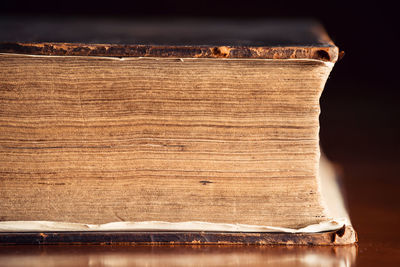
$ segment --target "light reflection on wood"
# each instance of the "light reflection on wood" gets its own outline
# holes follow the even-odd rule
[[[267,265],[292,266],[351,266],[355,261],[357,250],[357,246],[317,247],[295,246],[129,246],[4,246],[0,250],[0,266],[107,266],[263,266]]]

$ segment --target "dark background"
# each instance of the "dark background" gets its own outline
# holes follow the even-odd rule
[[[344,58],[336,64],[331,74],[321,99],[321,145],[327,156],[341,167],[352,219],[360,238],[359,263],[370,264],[378,259],[369,257],[371,251],[387,260],[399,255],[400,250],[398,225],[400,225],[400,144],[399,69],[399,15],[395,1],[388,2],[382,1],[300,1],[295,2],[283,1],[174,1],[127,1],[115,0],[106,2],[96,1],[46,1],[8,1],[2,4],[0,15],[47,16],[73,16],[129,18],[153,17],[160,18],[179,17],[247,19],[258,18],[313,18],[319,20],[325,27],[333,40],[345,54]]]

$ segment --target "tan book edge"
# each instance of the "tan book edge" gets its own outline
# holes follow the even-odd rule
[[[100,231],[105,232],[113,231],[156,232],[154,231],[168,232],[172,231],[179,232],[208,232],[235,233],[239,232],[246,233],[259,233],[272,234],[266,243],[281,243],[281,241],[276,241],[275,236],[271,233],[285,233],[290,235],[299,234],[306,234],[315,233],[316,240],[310,243],[321,244],[326,244],[330,243],[326,241],[318,241],[318,237],[319,233],[333,232],[333,236],[338,236],[341,238],[331,238],[331,244],[348,244],[356,242],[355,232],[352,228],[337,187],[334,181],[334,175],[328,164],[322,162],[321,168],[316,164],[315,169],[316,173],[320,170],[320,179],[317,179],[319,190],[318,195],[322,197],[320,204],[324,211],[327,220],[322,220],[316,224],[312,224],[299,228],[280,227],[279,225],[270,226],[266,225],[252,225],[240,223],[215,223],[204,221],[185,221],[181,222],[177,221],[172,222],[164,221],[135,221],[114,222],[102,224],[88,224],[83,221],[78,223],[49,221],[6,221],[0,222],[0,231],[5,232],[69,232],[73,231],[96,232]],[[293,62],[294,66],[305,64],[315,64],[325,70],[321,72],[317,70],[316,74],[309,73],[312,75],[321,75],[321,80],[320,89],[322,90],[324,82],[332,67],[333,63],[314,60],[280,60],[263,59],[263,61],[275,68],[274,64],[280,64],[277,62]],[[46,61],[52,57],[46,56],[27,56],[21,55],[3,54],[5,59],[14,57],[18,59],[31,57]],[[235,63],[242,62],[244,67],[248,64],[252,65],[252,60],[245,60],[241,61],[236,59]],[[141,60],[132,58],[127,61],[135,62]],[[73,57],[64,57],[67,63]],[[172,64],[173,59],[167,59],[168,64]],[[105,62],[109,62],[110,58],[104,58]],[[177,62],[184,62],[191,59],[185,59]],[[158,60],[157,65],[165,60]],[[286,242],[292,244],[294,239]],[[200,58],[193,62],[201,62]],[[56,56],[56,58],[64,58],[62,57]],[[253,67],[249,70],[254,71]],[[300,243],[304,241],[293,242]]]
[[[298,229],[294,229],[282,227],[275,227],[260,225],[228,224],[203,222],[196,221],[180,222],[175,223],[158,221],[130,222],[113,222],[105,224],[95,224],[75,223],[48,221],[4,221],[0,222],[0,242],[5,233],[16,233],[39,232],[42,238],[46,238],[45,232],[84,232],[101,232],[127,231],[134,232],[155,232],[155,234],[163,235],[163,232],[199,232],[244,233],[266,233],[255,243],[264,244],[308,244],[300,242],[294,242],[290,240],[290,234],[296,235],[299,234],[312,234],[306,239],[311,244],[329,245],[327,244],[345,245],[357,242],[357,236],[352,226],[349,215],[347,211],[341,189],[338,182],[338,177],[334,167],[323,155],[320,162],[319,175],[320,188],[322,195],[322,200],[332,218],[330,220]],[[287,234],[288,241],[284,242],[279,238],[274,238],[274,233]],[[175,243],[194,243],[189,240]],[[246,238],[238,243],[246,243]],[[141,242],[133,241],[133,243],[147,243]],[[199,243],[214,243],[205,241]],[[44,239],[41,243],[46,243]],[[223,244],[224,241],[217,242]],[[236,243],[234,242],[224,242],[227,243]]]

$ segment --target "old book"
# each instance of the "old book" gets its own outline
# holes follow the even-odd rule
[[[155,240],[154,231],[166,241],[177,241],[166,230],[181,234],[180,241],[185,242],[205,233],[211,234],[204,240],[225,241],[223,235],[244,232],[246,238],[264,232],[264,243],[336,243],[341,244],[355,242],[355,235],[334,183],[323,186],[334,174],[320,175],[319,124],[319,98],[329,74],[338,57],[338,49],[318,24],[311,21],[207,21],[180,20],[167,22],[157,21],[118,21],[73,19],[45,20],[2,18],[0,29],[0,229],[8,234],[0,234],[0,238],[9,238],[15,232],[66,231],[105,231],[115,235],[115,231],[129,231],[131,240]],[[322,172],[330,172],[327,166]]]

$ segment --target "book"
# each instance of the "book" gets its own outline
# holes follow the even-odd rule
[[[100,231],[107,232],[129,231],[130,238],[137,240],[145,232],[156,233],[164,242],[175,241],[168,232],[180,233],[190,240],[188,236],[208,234],[217,242],[224,242],[224,234],[245,233],[246,240],[256,233],[264,233],[264,239],[253,242],[279,243],[278,236],[287,243],[353,243],[357,239],[334,182],[324,187],[324,181],[333,181],[329,167],[320,168],[319,129],[319,98],[331,70],[339,55],[338,50],[319,24],[309,20],[207,21],[186,20],[160,21],[132,21],[69,19],[27,19],[3,18],[0,23],[0,113],[0,230],[8,233],[0,238],[10,238],[10,232],[47,232]],[[312,242],[305,238],[310,233],[317,233]],[[142,240],[148,240],[149,233]]]

